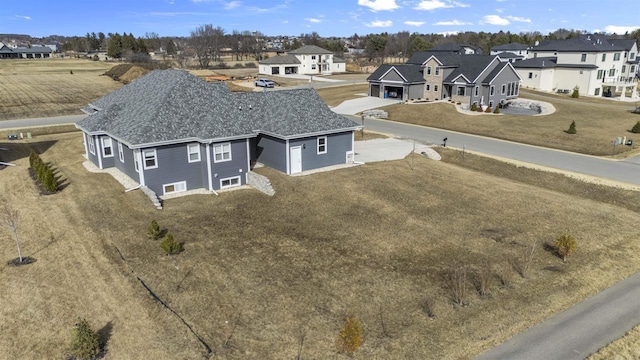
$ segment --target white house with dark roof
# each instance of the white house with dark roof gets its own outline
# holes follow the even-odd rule
[[[0,59],[32,59],[51,58],[52,49],[46,46],[19,47],[12,48],[0,42]]]
[[[581,95],[602,96],[610,96],[618,91],[623,98],[628,91],[633,99],[638,97],[636,89],[638,82],[638,46],[634,39],[610,39],[602,35],[584,34],[575,38],[564,40],[555,40],[542,42],[529,49],[529,59],[513,63],[523,80],[523,86],[550,92],[570,92],[577,87]]]
[[[528,55],[529,46],[525,44],[517,43],[510,43],[506,44],[495,46],[490,49],[490,55],[498,55],[504,61],[508,61],[513,62],[521,60],[527,59]]]
[[[194,189],[218,190],[246,184],[248,175],[256,161],[287,174],[352,162],[354,154],[354,131],[360,128],[358,124],[331,111],[313,89],[300,89],[253,93],[231,93],[225,83],[208,83],[184,71],[169,69],[154,71],[97,100],[82,110],[89,115],[75,125],[83,132],[86,158],[101,169],[116,168],[137,183],[160,195],[166,195]]]
[[[397,98],[403,100],[426,100],[430,101],[448,99],[470,105],[474,103],[493,107],[518,97],[520,84],[520,78],[510,62],[502,62],[498,56],[482,55],[462,55],[455,52],[427,52],[416,52],[404,65],[382,65],[368,77],[369,87],[369,96],[389,98]]]
[[[287,54],[273,57],[263,60],[259,62],[259,73],[265,75],[283,75],[290,74],[313,75],[329,75],[346,71],[346,63],[344,60],[334,56],[332,52],[314,45],[307,45],[291,51]]]

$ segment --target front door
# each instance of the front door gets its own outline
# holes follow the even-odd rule
[[[298,173],[302,171],[302,147],[300,146],[290,147],[290,173],[293,174]]]

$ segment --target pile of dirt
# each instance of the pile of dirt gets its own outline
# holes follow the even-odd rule
[[[170,67],[168,65],[160,63],[138,63],[134,64],[120,64],[113,67],[103,74],[110,77],[117,81],[120,81],[126,84],[130,82],[152,70],[159,69],[166,69]]]

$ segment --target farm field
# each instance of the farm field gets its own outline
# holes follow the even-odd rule
[[[632,147],[616,146],[615,155],[626,152],[630,154],[638,153],[640,136],[629,131],[640,119],[640,115],[630,112],[635,107],[635,103],[610,102],[606,103],[605,100],[575,99],[521,89],[520,98],[546,101],[554,105],[556,112],[552,114],[539,116],[519,116],[503,114],[497,115],[490,114],[473,116],[459,113],[451,103],[414,104],[410,105],[393,105],[383,108],[388,111],[391,120],[486,136],[528,144],[600,156],[609,156],[613,154],[612,141],[618,136],[625,136],[635,140]],[[564,132],[575,119],[577,134],[570,135]]]
[[[115,64],[79,59],[33,59],[29,60],[0,60],[0,120],[82,114],[80,109],[98,98],[122,86],[122,84],[108,77],[99,76]]]
[[[206,349],[176,316],[155,301],[136,279],[136,275],[190,326],[217,357],[231,359],[279,359],[296,357],[301,330],[305,335],[301,353],[305,359],[348,358],[335,352],[335,341],[345,315],[357,315],[364,327],[364,344],[353,356],[357,359],[386,358],[454,359],[469,358],[639,270],[640,246],[637,224],[640,193],[582,183],[557,174],[539,172],[452,151],[443,152],[444,162],[431,161],[421,156],[300,177],[290,177],[266,168],[257,170],[270,178],[277,193],[272,198],[253,190],[237,190],[214,195],[195,195],[168,200],[159,212],[140,191],[126,192],[110,175],[89,173],[82,167],[83,144],[79,132],[35,137],[30,144],[22,141],[1,144],[12,151],[0,153],[18,165],[0,170],[0,192],[3,200],[19,209],[23,217],[20,229],[24,254],[38,259],[31,265],[15,268],[5,264],[17,255],[12,243],[0,249],[1,332],[15,335],[0,338],[0,358],[63,358],[74,321],[82,315],[107,338],[108,358],[205,358]],[[41,152],[44,160],[53,162],[69,185],[59,194],[39,197],[27,173],[29,146]],[[152,218],[185,244],[185,251],[175,257],[162,256],[158,242],[146,238],[146,230]],[[470,269],[465,306],[454,305],[445,280],[449,268],[462,264]],[[545,246],[567,230],[578,239],[578,250],[565,264]],[[472,284],[473,274],[488,261],[493,273],[488,296],[478,296]],[[533,244],[536,251],[525,278],[518,273],[524,250]],[[430,318],[423,309],[428,299],[436,318]]]

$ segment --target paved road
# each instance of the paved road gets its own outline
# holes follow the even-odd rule
[[[582,360],[599,349],[622,336],[640,322],[640,274],[635,274],[598,294],[550,318],[538,325],[475,358],[476,360]]]
[[[413,139],[422,143],[442,144],[444,137],[448,139],[447,146],[459,148],[481,153],[515,160],[547,167],[598,177],[635,185],[640,185],[640,157],[631,158],[623,161],[617,161],[591,156],[538,147],[478,136],[465,134],[451,131],[367,118],[365,122],[365,129],[389,134],[393,134],[402,138]],[[361,123],[360,118],[353,117],[356,122]]]
[[[49,125],[73,124],[87,116],[85,115],[72,115],[70,116],[66,116],[43,118],[36,118],[26,119],[12,120],[0,121],[0,129],[20,129],[28,127],[33,127]]]

